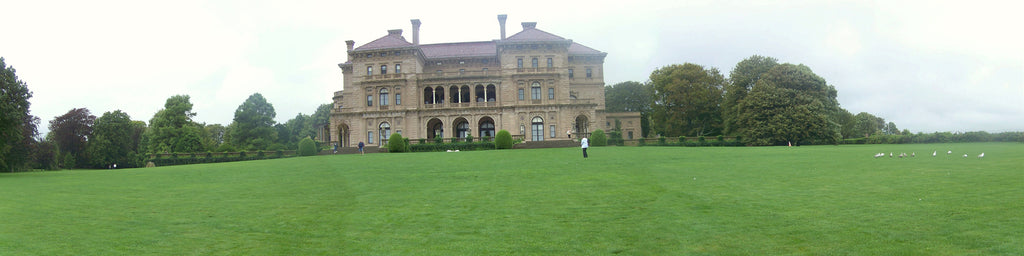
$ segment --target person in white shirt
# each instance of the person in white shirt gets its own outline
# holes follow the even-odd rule
[[[589,146],[589,142],[588,138],[585,137],[581,139],[581,146],[583,154],[583,157],[586,158],[588,157],[587,153],[587,149]]]

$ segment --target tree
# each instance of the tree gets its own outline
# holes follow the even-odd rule
[[[722,125],[721,118],[721,105],[725,83],[725,79],[716,68],[711,67],[707,68],[696,64],[686,63],[682,65],[676,64],[660,68],[652,72],[650,79],[653,90],[652,118],[654,129],[664,136],[674,137],[686,135],[704,136],[720,133]]]
[[[896,127],[895,123],[891,122],[890,122],[885,125],[885,134],[890,135],[899,135],[901,134],[900,130]]]
[[[66,166],[69,167],[79,167],[86,166],[88,163],[86,156],[86,149],[88,138],[92,134],[94,122],[96,118],[88,109],[82,108],[74,108],[65,114],[54,118],[49,124],[50,133],[48,135],[57,145],[61,152],[69,154],[76,159],[77,166]]]
[[[598,129],[591,133],[589,140],[589,144],[592,146],[606,146],[607,144],[607,138],[603,130],[602,129]]]
[[[212,124],[210,125],[203,125],[204,135],[204,147],[209,151],[213,151],[217,149],[222,144],[225,142],[225,137],[226,129],[223,125],[219,124]]]
[[[884,129],[885,123],[884,119],[865,112],[861,112],[855,115],[856,122],[856,126],[855,131],[859,137],[867,137],[873,134],[878,134]]]
[[[738,63],[730,73],[729,79],[729,83],[725,90],[725,95],[723,103],[723,121],[725,134],[738,134],[740,129],[736,125],[736,119],[740,113],[739,106],[741,101],[743,100],[763,74],[778,64],[776,58],[754,55]]]
[[[303,138],[298,144],[298,152],[300,156],[312,156],[317,154],[317,149],[315,143],[312,139],[308,138]]]
[[[509,131],[502,129],[504,130],[499,130],[495,137],[495,141],[494,139],[496,149],[511,149],[513,146],[512,138],[510,132],[507,132]]]
[[[788,143],[837,143],[840,136],[840,126],[833,120],[839,110],[835,89],[825,83],[824,79],[816,75],[806,65],[780,64],[765,73],[740,104],[737,126],[743,127],[741,136],[753,145],[778,145]]]
[[[274,127],[276,114],[272,105],[259,93],[254,93],[236,109],[234,117],[233,127],[231,131],[231,143],[235,146],[240,148],[253,150],[258,149],[264,149],[277,140],[277,133]]]
[[[89,137],[89,143],[87,149],[89,157],[89,164],[95,168],[105,168],[116,163],[119,167],[137,167],[141,161],[138,158],[137,145],[135,145],[132,137],[136,130],[134,129],[135,125],[128,114],[118,110],[111,112],[106,112],[100,117],[96,119],[93,128],[93,132]]]
[[[392,133],[389,138],[387,148],[388,146],[388,151],[392,153],[404,152],[406,148],[405,141],[400,134],[396,133]]]
[[[839,112],[838,122],[841,127],[841,134],[843,138],[853,138],[857,137],[856,126],[857,128],[857,121],[855,116],[846,109],[842,109],[840,113]]]
[[[191,119],[197,114],[191,111],[193,106],[188,95],[176,95],[167,99],[163,109],[159,110],[150,121],[150,127],[145,130],[141,143],[146,145],[146,152],[152,153],[163,152],[195,152],[202,151],[204,147],[202,141],[202,132],[200,126]]]
[[[60,153],[55,143],[48,140],[36,138],[36,143],[32,143],[32,156],[33,166],[32,168],[48,170],[55,170],[59,169],[59,159]]]
[[[0,56],[0,171],[13,171],[27,168],[31,156],[30,147],[37,133],[38,118],[31,115],[29,110],[30,104],[29,100],[32,96],[32,92],[28,89],[27,84],[19,79],[13,66],[7,66],[4,59]]]
[[[642,136],[647,136],[650,129],[649,124],[649,120],[651,109],[652,90],[650,85],[632,81],[628,81],[605,87],[605,103],[607,112],[641,112],[641,130]]]
[[[330,114],[333,104],[323,104],[318,106],[314,114],[310,116],[309,123],[313,138],[317,139],[318,132],[320,127],[328,125],[330,122]]]

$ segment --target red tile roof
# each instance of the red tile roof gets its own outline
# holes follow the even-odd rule
[[[472,57],[493,56],[497,56],[496,43],[492,41],[484,41],[480,42],[470,42],[448,43],[424,45],[420,45],[420,48],[426,58],[439,58],[462,57]]]
[[[399,34],[389,34],[389,35],[382,37],[371,42],[361,46],[354,49],[354,51],[368,50],[372,50],[390,48],[397,48],[402,47],[413,46],[413,44],[407,41],[404,37]]]

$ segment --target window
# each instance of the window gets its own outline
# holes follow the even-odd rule
[[[381,51],[380,56],[383,57],[387,56],[387,52],[382,52]]]
[[[518,58],[517,61],[517,68],[523,68],[523,60],[522,58]]]
[[[367,95],[367,106],[373,106],[373,104],[372,99],[373,99],[372,95]]]
[[[518,90],[518,99],[520,100],[524,100],[525,96],[524,94],[524,90],[525,89],[521,88],[519,89]]]
[[[572,69],[568,69],[568,76],[570,79],[574,77],[574,70]]]
[[[371,130],[369,133],[368,131],[367,138],[368,144],[373,144],[374,142],[374,138],[373,134],[374,134]]]
[[[541,90],[540,83],[538,82],[534,82],[531,87],[531,99],[534,100],[540,100],[541,98]]]
[[[390,124],[386,122],[382,122],[379,126],[379,128],[378,132],[381,136],[381,144],[385,144],[390,136],[391,130]]]
[[[387,89],[386,88],[380,90],[379,93],[380,103],[379,101],[380,106],[387,106],[388,104],[388,95],[389,93]]]
[[[547,67],[549,68],[553,68],[553,59],[551,58],[547,58]]]
[[[591,68],[587,68],[586,71],[586,78],[592,78],[592,70]]]
[[[401,95],[400,93],[396,93],[395,98],[395,105],[401,105]]]
[[[549,100],[554,99],[554,88],[548,88],[548,98]]]
[[[531,63],[531,67],[533,68],[537,68],[539,67],[539,63],[537,58],[532,58]]]
[[[394,50],[393,55],[398,56],[402,55],[401,54],[401,51],[395,51]]]
[[[556,136],[555,130],[556,130],[554,125],[550,125],[549,128],[550,138],[555,138]]]
[[[459,75],[464,75],[465,73],[465,69],[459,69]]]
[[[373,67],[371,66],[367,66],[367,76],[371,76],[372,75]]]
[[[543,132],[544,134],[543,119],[540,116],[532,118],[531,135],[533,141],[543,141]]]
[[[479,132],[479,136],[480,138],[487,137],[494,137],[495,133],[494,134],[495,127],[492,121],[491,120],[487,120],[480,124]]]
[[[634,140],[634,135],[633,131],[629,131],[628,134],[628,139],[632,140],[633,138]]]
[[[383,75],[387,73],[387,65],[381,65],[380,68],[381,72],[379,73]]]
[[[465,138],[470,135],[469,132],[469,123],[467,122],[460,122],[456,127],[456,137],[461,138]]]
[[[367,53],[366,56],[366,58],[370,58],[374,55],[371,53]]]
[[[396,74],[401,73],[401,65],[399,64],[395,64],[395,72]]]

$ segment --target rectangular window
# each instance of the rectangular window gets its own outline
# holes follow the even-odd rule
[[[524,100],[525,96],[524,89],[520,88],[519,90],[518,88],[518,99],[520,100]]]
[[[547,58],[547,67],[549,68],[553,68],[553,59],[551,58]]]
[[[628,134],[628,139],[632,140],[633,138],[634,140],[634,135],[633,131],[629,131]]]
[[[522,58],[518,58],[517,61],[517,68],[523,68],[523,60]]]
[[[465,73],[465,69],[459,69],[459,73],[460,75],[464,75]]]
[[[380,75],[381,74],[383,75],[387,73],[387,65],[381,65],[380,69],[381,69]]]
[[[401,105],[401,94],[396,94],[395,97],[395,105]]]
[[[550,125],[549,128],[550,138],[554,138],[556,137],[556,133],[555,130],[556,130],[554,125]]]
[[[554,88],[548,88],[548,98],[549,100],[554,99]]]
[[[572,69],[568,69],[568,76],[570,79],[574,77],[574,70]]]
[[[532,58],[531,63],[531,67],[533,68],[537,68],[539,67],[539,63],[537,58]]]
[[[396,74],[401,73],[401,65],[399,64],[395,64],[395,72]]]
[[[371,66],[367,66],[367,76],[371,76],[372,75],[373,67]]]
[[[399,51],[395,51],[393,54],[393,55],[398,56],[402,55],[401,54],[401,52]]]
[[[387,106],[388,104],[388,94],[386,93],[381,93],[379,97],[380,97],[379,105],[382,106]]]
[[[373,99],[372,95],[367,95],[367,106],[373,106],[373,102],[372,99]]]
[[[541,98],[541,88],[539,87],[531,87],[531,99],[534,100],[540,100]]]
[[[368,144],[373,144],[374,142],[374,138],[373,134],[375,134],[372,132],[368,132],[367,137]]]
[[[586,78],[592,78],[592,70],[591,68],[587,68],[586,71]]]

